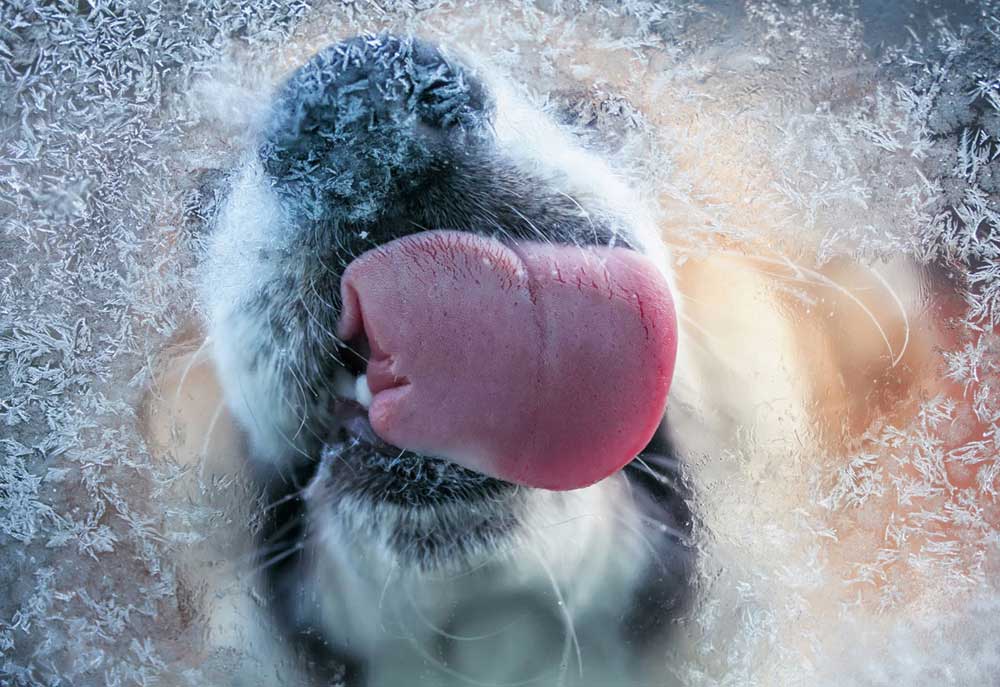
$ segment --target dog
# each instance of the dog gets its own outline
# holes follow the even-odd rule
[[[853,564],[848,550],[874,546],[890,510],[875,498],[864,513],[832,516],[819,546],[755,536],[800,517],[812,486],[802,461],[828,461],[865,443],[856,439],[879,420],[906,424],[926,410],[905,399],[957,393],[933,370],[933,350],[949,340],[943,328],[910,326],[922,306],[943,323],[958,306],[945,275],[901,260],[879,273],[841,262],[808,273],[758,247],[748,254],[724,246],[706,259],[676,263],[666,247],[684,226],[659,226],[608,165],[522,99],[505,80],[418,39],[381,35],[349,39],[319,53],[291,76],[276,96],[256,145],[219,183],[221,202],[208,216],[201,294],[214,373],[202,372],[201,388],[215,388],[233,424],[225,446],[263,494],[251,548],[261,609],[218,612],[214,626],[254,625],[253,645],[274,647],[310,679],[374,685],[522,683],[581,685],[671,684],[676,658],[702,652],[687,617],[711,590],[719,608],[739,607],[738,593],[704,589],[705,570],[739,569],[800,545],[835,568]],[[344,270],[365,254],[445,229],[502,241],[530,240],[579,249],[613,247],[638,253],[660,268],[678,309],[679,347],[664,420],[649,441],[622,469],[580,489],[558,491],[521,484],[433,455],[394,446],[363,421],[371,343],[338,337]],[[775,279],[825,289],[818,302],[838,317],[804,325],[789,314],[803,302],[773,293]],[[862,604],[877,608],[882,594],[920,597],[920,585],[906,586],[891,572],[863,580]],[[182,413],[193,437],[214,435],[215,422],[188,406]],[[816,424],[818,402],[842,424]],[[808,600],[833,611],[845,598]],[[919,300],[929,282],[938,296],[929,305]],[[837,338],[842,329],[863,333],[852,343]],[[676,219],[689,216],[686,206],[667,213]],[[762,469],[776,473],[761,490]],[[804,640],[785,627],[789,644]],[[193,385],[190,368],[177,383]],[[797,455],[788,465],[772,459]]]

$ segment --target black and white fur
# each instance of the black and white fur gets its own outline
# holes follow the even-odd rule
[[[554,492],[524,488],[480,475],[441,460],[386,446],[367,429],[354,390],[365,363],[361,344],[336,339],[340,276],[351,259],[384,242],[425,229],[457,229],[490,236],[580,244],[622,245],[644,251],[666,270],[667,257],[641,204],[600,160],[482,67],[475,71],[421,40],[382,35],[353,38],[324,50],[292,75],[276,96],[256,146],[233,174],[210,236],[202,277],[202,297],[213,354],[228,406],[248,435],[254,469],[272,502],[259,544],[270,616],[315,680],[328,680],[347,665],[349,685],[543,684],[594,685],[669,684],[670,629],[685,608],[693,564],[692,519],[677,463],[663,432],[623,471],[585,490]]]

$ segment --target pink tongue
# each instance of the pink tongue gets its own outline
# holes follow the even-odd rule
[[[633,251],[619,248],[581,248],[526,242],[512,246],[464,232],[430,231],[401,238],[362,255],[349,265],[342,279],[343,310],[337,334],[346,341],[365,333],[371,349],[367,375],[373,399],[368,413],[372,428],[382,439],[397,446],[445,458],[481,473],[535,487],[563,490],[584,487],[612,474],[635,457],[651,438],[663,415],[676,354],[676,319],[667,283],[651,262]]]

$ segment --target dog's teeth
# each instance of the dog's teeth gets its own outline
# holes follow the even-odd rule
[[[333,388],[334,392],[339,398],[347,400],[356,400],[356,395],[357,379],[345,369],[339,369],[334,372]]]
[[[367,376],[363,374],[356,379],[354,393],[355,391],[355,400],[360,404],[366,408],[368,408],[372,400],[372,394],[367,381]]]

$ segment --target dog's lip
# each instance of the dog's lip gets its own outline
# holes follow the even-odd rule
[[[396,460],[408,455],[412,458],[429,461],[449,463],[457,469],[476,475],[477,479],[487,479],[494,482],[511,484],[505,480],[489,477],[475,471],[470,471],[443,457],[419,453],[398,447],[380,438],[374,431],[369,420],[367,408],[356,400],[338,397],[334,399],[333,412],[336,419],[336,432],[328,440],[323,452],[324,456],[331,452],[336,453],[346,442],[354,447],[359,447],[372,455]]]
[[[445,503],[458,504],[473,504],[500,498],[511,490],[516,493],[524,490],[511,483],[468,470],[444,458],[408,451],[387,443],[375,434],[368,420],[367,409],[355,400],[339,397],[334,400],[332,410],[336,415],[336,429],[321,449],[320,458],[331,476],[338,475],[333,481],[340,493],[379,503],[392,502],[399,506],[409,508]]]
[[[369,420],[367,408],[356,400],[337,398],[334,403],[334,414],[338,421],[339,427],[349,440],[355,441],[372,447],[372,449],[386,454],[400,454],[403,450],[386,442],[377,435],[372,428]]]

